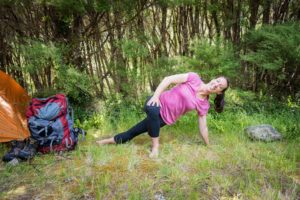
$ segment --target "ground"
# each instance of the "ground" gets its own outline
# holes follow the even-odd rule
[[[22,163],[17,166],[11,167],[1,163],[0,168],[0,199],[161,199],[286,199],[300,199],[300,183],[299,163],[297,161],[299,142],[283,141],[268,143],[251,141],[244,133],[210,134],[211,145],[207,148],[201,140],[197,132],[179,134],[174,127],[163,129],[161,133],[161,145],[159,158],[151,160],[148,156],[150,149],[150,140],[146,134],[137,138],[128,144],[120,145],[97,146],[94,140],[112,135],[98,130],[88,130],[88,139],[80,142],[76,150],[60,155],[56,154],[38,155],[32,161]],[[2,147],[3,154],[6,147]]]

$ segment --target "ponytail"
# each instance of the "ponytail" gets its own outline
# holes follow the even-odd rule
[[[217,94],[214,100],[214,107],[215,111],[219,113],[223,112],[225,103],[225,92],[229,86],[229,81],[225,76],[224,78],[226,79],[227,83],[227,88],[224,89],[221,93],[222,94]]]
[[[214,100],[214,107],[216,112],[221,113],[223,111],[225,103],[224,96],[225,98],[225,92],[220,93],[222,94],[217,94]]]

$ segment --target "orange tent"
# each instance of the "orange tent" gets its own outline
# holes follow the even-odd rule
[[[13,79],[8,75],[0,70],[0,142],[6,142],[14,140],[23,140],[28,137],[29,137],[30,133],[27,127],[27,120],[25,116],[26,108],[29,104],[30,98],[26,91]]]

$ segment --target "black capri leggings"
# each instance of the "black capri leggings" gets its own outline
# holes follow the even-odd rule
[[[114,138],[115,142],[118,144],[124,143],[141,134],[148,131],[149,136],[154,138],[159,136],[160,127],[162,127],[166,124],[161,117],[160,112],[160,107],[159,107],[155,105],[148,106],[147,103],[150,99],[152,97],[148,97],[145,103],[144,108],[145,113],[146,112],[147,116],[146,118],[128,130],[122,133],[117,134]]]

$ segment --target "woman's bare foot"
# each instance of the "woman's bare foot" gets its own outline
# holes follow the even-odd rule
[[[153,137],[151,138],[152,140],[152,150],[150,154],[149,155],[150,158],[157,158],[159,153],[159,137]]]
[[[150,154],[149,155],[150,158],[158,158],[159,153],[158,149],[154,148],[152,148],[152,150]]]
[[[97,144],[100,145],[111,144],[115,144],[115,141],[113,137],[112,138],[104,139],[96,141]]]

